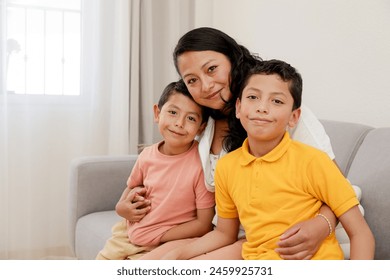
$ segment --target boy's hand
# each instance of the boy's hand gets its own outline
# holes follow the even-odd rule
[[[145,199],[146,189],[142,187],[135,187],[129,192],[125,198],[120,200],[117,204],[116,207],[118,214],[126,219],[131,222],[138,222],[149,212],[151,208],[151,204],[150,200]]]

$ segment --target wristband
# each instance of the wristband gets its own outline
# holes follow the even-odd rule
[[[329,229],[329,233],[328,237],[329,236],[332,234],[333,230],[332,226],[328,218],[324,215],[320,213],[318,213],[317,216],[319,216],[323,218],[324,218],[328,225]]]

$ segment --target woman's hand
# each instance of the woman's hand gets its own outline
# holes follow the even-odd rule
[[[126,188],[116,206],[116,212],[122,217],[131,222],[138,222],[149,212],[151,208],[151,204],[150,200],[145,199],[146,189],[143,187],[135,187],[131,189]]]
[[[294,260],[311,259],[318,249],[322,243],[325,238],[329,235],[329,228],[327,222],[321,217],[317,216],[307,221],[301,222],[295,225],[290,228],[281,236],[280,241],[276,244],[280,247],[274,250],[279,254],[281,258],[288,260]]]

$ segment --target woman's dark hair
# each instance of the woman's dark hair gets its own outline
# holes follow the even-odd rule
[[[249,69],[253,67],[261,58],[256,55],[250,53],[248,49],[238,43],[232,38],[222,31],[208,27],[200,27],[192,30],[183,35],[179,40],[173,52],[173,58],[176,69],[179,74],[178,63],[178,57],[188,51],[213,51],[224,54],[229,60],[231,64],[230,90],[232,94],[232,98],[227,102],[225,107],[222,111],[218,110],[211,110],[210,114],[215,119],[219,119],[228,118],[229,128],[229,132],[224,141],[224,147],[228,152],[240,146],[247,135],[241,124],[235,117],[235,103],[239,93],[239,89],[244,80]]]

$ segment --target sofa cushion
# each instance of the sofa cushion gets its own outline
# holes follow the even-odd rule
[[[76,234],[75,247],[76,255],[78,259],[92,260],[95,259],[98,253],[104,246],[107,239],[111,237],[111,229],[114,224],[118,222],[122,218],[118,216],[114,210],[110,211],[97,212],[86,215],[82,217],[77,221],[76,228]]]

